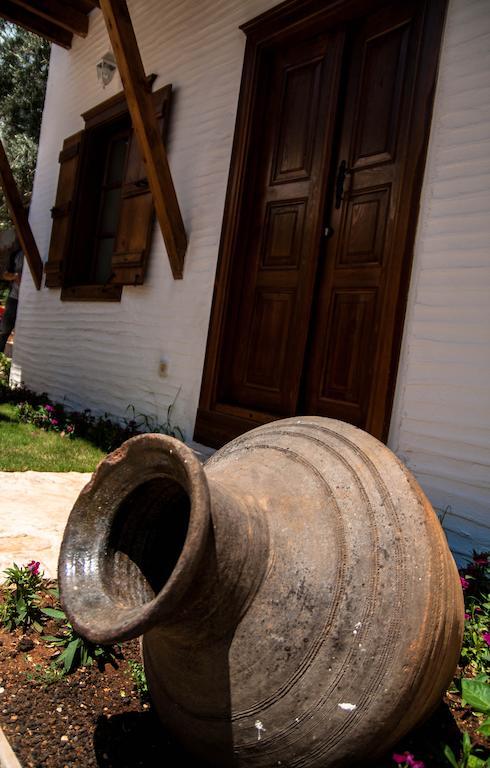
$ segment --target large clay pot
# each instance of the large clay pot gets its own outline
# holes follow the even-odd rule
[[[252,431],[223,447],[203,468],[188,447],[166,436],[150,435],[133,438],[103,461],[75,504],[67,526],[61,550],[59,573],[63,606],[76,629],[91,640],[106,643],[143,635],[144,662],[152,698],[160,717],[189,749],[214,765],[303,768],[349,766],[384,753],[396,740],[432,711],[453,674],[460,650],[464,608],[458,574],[439,522],[417,482],[391,451],[371,436],[347,424],[323,418],[309,417],[277,421]]]

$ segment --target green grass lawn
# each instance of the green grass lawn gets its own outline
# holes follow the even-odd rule
[[[29,424],[20,423],[17,416],[15,406],[7,404],[0,404],[0,471],[23,471],[30,470],[47,472],[51,471],[62,472],[68,471],[89,472],[94,470],[97,464],[105,455],[101,450],[84,439],[63,437],[55,432],[47,432]]]

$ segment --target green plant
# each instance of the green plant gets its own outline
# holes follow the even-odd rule
[[[444,748],[444,754],[447,760],[453,768],[490,768],[490,758],[486,759],[486,760],[474,754],[471,740],[467,732],[463,734],[461,749],[461,758],[458,760],[451,749],[447,744]]]
[[[462,699],[463,705],[467,705],[475,712],[486,716],[479,729],[479,732],[486,736],[490,735],[490,687],[488,675],[480,675],[475,678],[465,678],[461,680]]]
[[[41,664],[35,664],[33,673],[27,673],[26,677],[28,681],[32,681],[46,688],[51,685],[56,683],[65,677],[65,670],[52,663],[46,667]]]
[[[490,673],[490,571],[489,552],[478,553],[474,552],[472,560],[460,572],[460,578],[465,598],[465,627],[461,657],[462,667],[470,667],[476,673]]]
[[[145,699],[148,698],[149,692],[148,686],[144,669],[143,664],[130,658],[127,663],[130,669],[131,677],[136,690],[141,699]]]
[[[24,630],[31,626],[38,632],[42,632],[40,601],[40,593],[43,588],[42,574],[39,569],[39,562],[32,561],[25,566],[20,567],[15,564],[4,571],[6,578],[4,585],[4,601],[0,605],[0,623],[10,631],[21,626]]]
[[[0,381],[8,385],[10,375],[11,365],[11,359],[4,354],[0,352]]]
[[[62,610],[51,608],[42,608],[42,612],[47,616],[54,619],[63,621],[63,625],[58,636],[44,636],[45,643],[62,651],[53,664],[63,667],[64,673],[68,674],[80,667],[90,666],[95,662],[100,666],[106,663],[115,663],[119,653],[119,649],[113,646],[105,646],[91,643],[82,637],[75,631]]]
[[[171,415],[177,399],[180,393],[180,387],[174,399],[167,408],[166,417],[164,422],[160,422],[157,417],[152,417],[142,414],[136,414],[134,406],[128,406],[127,410],[132,410],[132,418],[125,423],[132,426],[138,431],[158,433],[168,435],[184,442],[185,438],[183,430],[177,425],[173,424]]]

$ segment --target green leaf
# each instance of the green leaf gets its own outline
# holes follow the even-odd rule
[[[50,608],[41,608],[42,613],[48,616],[49,617],[60,620],[64,620],[66,619],[66,615],[62,610]]]
[[[470,706],[473,710],[484,713],[490,713],[490,684],[478,680],[466,678],[462,680],[462,697],[464,702]]]
[[[466,759],[470,756],[472,747],[471,740],[468,733],[464,732],[462,741],[463,751],[463,755]]]
[[[67,647],[60,656],[58,661],[63,663],[63,667],[67,673],[70,672],[74,665],[75,658],[79,645],[79,639],[70,642]]]
[[[452,750],[447,744],[444,748],[444,754],[446,758],[453,768],[459,768],[458,763]]]
[[[478,727],[478,732],[487,737],[490,737],[490,717],[486,718],[479,728]]]
[[[485,768],[486,764],[486,762],[480,758],[473,755],[470,755],[467,764],[468,768]]]
[[[44,634],[43,639],[47,645],[48,644],[63,645],[65,642],[64,638],[59,637],[50,635],[45,635]]]

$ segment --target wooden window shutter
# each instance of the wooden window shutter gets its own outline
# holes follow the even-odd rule
[[[65,139],[59,158],[60,168],[55,206],[50,210],[53,220],[48,259],[45,265],[46,279],[45,283],[48,288],[61,287],[67,251],[70,241],[72,214],[74,210],[80,161],[81,149],[84,131],[81,131]]]
[[[122,198],[119,221],[112,261],[112,276],[109,283],[116,285],[135,285],[143,283],[150,249],[154,218],[154,208],[152,196],[146,176],[146,170],[135,134],[132,132],[129,144],[125,173],[122,190]],[[172,85],[167,85],[153,94],[154,103],[162,138],[165,138]]]

